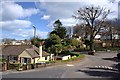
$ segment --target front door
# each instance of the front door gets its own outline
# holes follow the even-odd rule
[[[28,59],[26,58],[24,58],[24,63],[28,63]]]

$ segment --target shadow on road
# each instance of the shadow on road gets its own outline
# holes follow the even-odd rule
[[[115,68],[113,69],[118,69],[118,64],[113,64],[111,67]]]
[[[103,77],[107,77],[116,78],[120,78],[120,73],[116,72],[111,72],[113,71],[109,72],[111,71],[97,71],[85,70],[77,70],[77,72],[83,72],[90,76],[94,76]]]
[[[114,58],[102,58],[103,60],[107,60],[116,62],[120,62],[120,60],[117,59],[117,57],[112,57]]]
[[[114,71],[118,71],[117,68],[110,66],[114,69],[104,68],[99,68],[91,67],[87,67],[85,68],[94,69],[105,70]]]

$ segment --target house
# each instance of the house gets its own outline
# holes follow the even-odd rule
[[[11,44],[14,45],[21,45],[23,43],[16,41],[12,41]]]
[[[0,45],[31,45],[31,41],[29,40],[4,40],[3,38],[3,41],[1,41]]]
[[[27,40],[18,40],[14,41],[11,41],[11,45],[31,45],[31,41]]]
[[[13,63],[37,63],[41,61],[49,61],[50,59],[51,54],[50,56],[50,54],[42,50],[42,46],[41,44],[39,48],[38,48],[34,46],[30,45],[5,45],[7,46],[3,46],[2,49],[2,58],[4,58],[10,62]]]

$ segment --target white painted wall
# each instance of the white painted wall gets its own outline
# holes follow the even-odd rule
[[[67,60],[71,58],[71,56],[69,55],[65,56],[64,57],[63,55],[62,60]]]

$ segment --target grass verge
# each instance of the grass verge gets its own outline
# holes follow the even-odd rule
[[[61,64],[72,63],[72,64],[77,62],[78,61],[79,61],[85,58],[85,55],[83,54],[73,53],[76,54],[77,54],[77,56],[69,59],[67,60],[63,60],[55,61],[56,64],[59,63]]]

